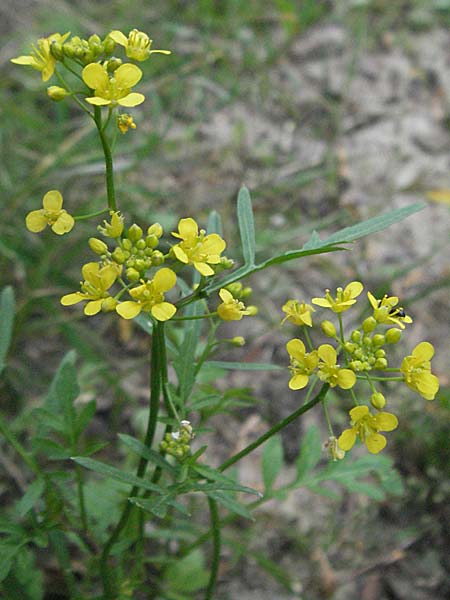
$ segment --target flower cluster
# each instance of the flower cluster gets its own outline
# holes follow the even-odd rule
[[[182,461],[190,455],[190,443],[194,436],[192,427],[189,421],[183,419],[180,423],[180,429],[174,432],[166,433],[160,444],[160,450],[165,453],[174,456],[177,460]]]
[[[282,308],[286,315],[281,323],[289,322],[300,327],[303,332],[306,344],[299,338],[292,339],[285,345],[290,358],[290,374],[289,387],[293,390],[303,389],[313,380],[321,380],[333,388],[337,387],[349,391],[356,406],[350,410],[350,428],[343,431],[338,438],[334,435],[328,413],[326,415],[330,430],[330,437],[326,445],[330,455],[334,460],[341,459],[354,445],[357,439],[366,444],[370,453],[379,453],[386,445],[386,438],[379,432],[388,432],[398,428],[397,416],[383,410],[386,404],[385,395],[375,387],[377,382],[401,381],[428,400],[434,399],[439,388],[438,378],[431,372],[431,360],[435,348],[428,342],[420,342],[408,357],[404,358],[399,368],[389,366],[387,348],[399,342],[406,325],[412,323],[412,319],[399,304],[399,299],[394,296],[385,296],[379,300],[369,291],[367,295],[372,315],[364,319],[360,326],[346,334],[341,315],[356,304],[363,290],[363,285],[356,280],[343,288],[338,288],[334,296],[327,288],[324,297],[313,298],[310,304],[292,299],[288,300]],[[337,315],[337,326],[330,320],[322,320],[320,324],[323,334],[334,340],[335,345],[323,344],[314,348],[308,330],[313,327],[313,315],[314,309],[312,305],[327,309]],[[374,415],[368,406],[358,401],[359,384],[369,385],[369,395],[370,406],[377,411]]]

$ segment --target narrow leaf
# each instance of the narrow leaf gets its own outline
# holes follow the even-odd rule
[[[10,344],[12,335],[15,307],[15,301],[13,288],[9,286],[4,288],[0,296],[0,375],[6,365],[6,359]]]
[[[215,500],[227,509],[232,512],[249,519],[252,519],[252,516],[248,509],[242,504],[232,498],[232,496],[224,492],[218,491],[211,491],[207,493],[207,496]]]
[[[232,370],[255,371],[274,371],[285,370],[285,368],[278,365],[262,363],[233,362],[225,361],[208,361],[204,363],[204,367],[218,368],[223,369]]]
[[[17,510],[20,517],[24,517],[33,507],[42,495],[45,489],[45,482],[43,478],[38,478],[29,485],[27,490],[23,496],[17,504]]]
[[[222,221],[220,215],[216,210],[212,210],[209,215],[207,229],[208,234],[212,233],[216,233],[221,236],[223,235]]]
[[[255,265],[255,231],[253,213],[250,195],[248,189],[244,186],[242,186],[238,194],[237,207],[237,213],[243,256],[245,265]]]
[[[51,412],[59,413],[64,416],[65,432],[67,436],[74,434],[75,430],[75,421],[76,415],[73,403],[79,394],[79,387],[77,381],[77,374],[75,366],[76,355],[74,351],[70,351],[64,357],[53,379],[46,399],[43,407]]]
[[[305,477],[318,463],[321,457],[321,446],[320,435],[317,427],[312,426],[306,433],[302,441],[299,455],[296,462],[297,470],[297,482],[303,481]]]
[[[164,493],[164,489],[161,487],[146,480],[122,471],[104,463],[85,457],[72,457],[72,460],[84,467],[107,477],[114,479],[114,480],[144,489],[160,493]]]
[[[163,469],[173,474],[177,474],[177,469],[166,460],[157,452],[146,446],[140,441],[133,437],[125,434],[118,434],[119,439],[129,448],[138,455],[148,460]]]
[[[276,435],[269,439],[264,446],[262,458],[262,472],[264,484],[266,490],[271,490],[276,479],[283,466],[283,450],[280,436]]]

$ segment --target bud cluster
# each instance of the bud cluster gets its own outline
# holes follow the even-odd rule
[[[83,39],[78,36],[74,36],[69,40],[63,43],[55,42],[51,43],[51,52],[55,59],[62,60],[66,57],[72,59],[78,60],[84,65],[88,64],[95,61],[99,58],[111,55],[115,46],[115,41],[107,35],[103,40],[96,34],[92,34],[87,40]]]
[[[164,257],[163,253],[156,249],[163,232],[161,225],[157,223],[150,226],[145,237],[142,228],[136,224],[131,225],[123,239],[119,240],[118,245],[111,254],[111,259],[118,264],[124,266],[126,278],[131,282],[136,282],[140,280],[151,267],[161,265],[164,261]]]
[[[164,438],[160,444],[160,450],[165,453],[174,456],[177,460],[182,461],[188,456],[190,455],[190,443],[194,436],[192,427],[189,421],[183,419],[180,424],[180,429],[177,431],[165,434]]]

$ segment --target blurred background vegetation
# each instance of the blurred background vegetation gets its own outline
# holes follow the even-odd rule
[[[156,56],[142,65],[144,75],[140,89],[149,99],[133,113],[139,129],[117,139],[115,158],[120,206],[129,219],[141,224],[159,221],[169,232],[181,217],[191,215],[204,224],[212,208],[221,213],[230,250],[236,237],[235,199],[242,182],[251,189],[256,214],[258,247],[262,255],[275,245],[280,249],[302,245],[311,229],[330,231],[391,208],[425,198],[431,189],[449,189],[450,65],[448,61],[450,0],[335,0],[267,0],[129,1],[6,0],[1,4],[0,155],[0,284],[14,286],[18,307],[11,357],[1,384],[1,407],[18,433],[25,437],[33,431],[31,412],[43,394],[61,357],[72,347],[77,351],[83,395],[96,398],[99,410],[94,434],[108,438],[117,425],[137,429],[146,395],[146,336],[104,316],[87,321],[80,311],[61,310],[59,297],[78,286],[80,265],[90,257],[86,242],[93,225],[82,222],[63,241],[48,232],[36,237],[24,229],[24,214],[39,206],[46,190],[61,189],[69,212],[90,213],[104,206],[103,156],[94,129],[74,105],[50,102],[38,72],[9,64],[9,58],[25,53],[36,38],[58,31],[86,37],[116,29],[126,32],[135,27],[149,33],[155,48],[172,49],[171,57]],[[373,292],[398,294],[415,321],[405,342],[405,352],[423,338],[436,345],[436,369],[443,386],[434,404],[402,390],[397,402],[401,425],[388,450],[404,479],[404,495],[375,503],[357,495],[318,500],[311,494],[271,507],[249,533],[245,559],[230,551],[222,575],[221,598],[378,598],[445,599],[450,592],[445,573],[449,566],[443,525],[448,519],[448,372],[449,244],[448,205],[431,203],[426,211],[356,246],[351,253],[315,258],[268,273],[262,280],[252,279],[253,302],[261,307],[257,322],[231,331],[248,337],[243,359],[286,362],[284,344],[291,332],[280,332],[281,306],[290,296],[306,299],[359,277]],[[245,440],[242,421],[252,430],[285,416],[299,400],[287,390],[285,379],[262,378],[254,392],[258,405],[230,416],[227,427]],[[10,478],[21,477],[13,455],[2,450],[5,474],[0,477],[0,494],[8,498]],[[287,432],[283,440],[287,460],[298,448],[302,434],[298,425]],[[210,441],[218,456],[229,451],[233,435]],[[241,378],[233,382],[244,387],[252,382]],[[287,401],[280,405],[280,388]]]

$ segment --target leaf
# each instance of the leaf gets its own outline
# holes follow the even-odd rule
[[[243,255],[245,265],[255,265],[255,231],[254,222],[251,199],[247,187],[242,186],[238,194],[237,207],[237,215]]]
[[[268,440],[264,446],[262,458],[262,472],[264,485],[266,490],[271,490],[276,479],[283,466],[283,450],[280,436],[276,435]]]
[[[45,488],[45,481],[41,478],[37,478],[28,486],[27,490],[20,500],[16,506],[18,514],[21,518],[25,516],[33,507],[40,498],[44,492]]]
[[[165,493],[163,488],[144,479],[122,471],[111,466],[96,460],[84,457],[72,457],[72,460],[78,464],[86,468],[117,481],[128,484],[132,486],[160,493]]]
[[[6,364],[6,359],[10,344],[12,335],[15,307],[14,289],[9,286],[3,289],[0,298],[0,375]]]
[[[48,438],[34,437],[32,440],[32,445],[35,451],[39,451],[46,455],[49,460],[65,460],[71,457],[71,449],[68,448],[57,442],[53,440]]]
[[[44,403],[44,408],[50,411],[64,416],[65,434],[70,438],[75,432],[75,422],[76,414],[73,402],[78,396],[80,391],[77,381],[77,374],[75,366],[76,355],[74,351],[70,351],[64,357],[51,383],[47,397]]]
[[[0,583],[6,578],[10,571],[15,557],[27,542],[27,540],[20,540],[10,539],[0,541]]]
[[[317,427],[311,426],[307,431],[302,441],[299,455],[296,462],[297,472],[296,482],[301,482],[305,477],[318,463],[321,457],[321,441],[319,432]]]
[[[223,369],[232,370],[255,371],[276,371],[285,370],[285,368],[278,365],[262,363],[233,362],[227,361],[208,361],[204,363],[204,367],[218,368]]]
[[[371,483],[364,481],[358,481],[351,479],[342,481],[342,485],[347,488],[350,492],[363,494],[370,498],[374,500],[380,501],[384,500],[386,495],[382,488]]]
[[[201,319],[196,320],[187,321],[184,327],[184,336],[183,341],[180,346],[176,357],[173,363],[177,375],[179,386],[179,396],[183,406],[191,392],[195,382],[196,365],[195,360],[195,353],[198,346],[201,328]],[[195,302],[187,307],[186,312],[186,316],[197,316],[203,314],[205,309],[202,302]]]
[[[169,494],[170,495],[161,495],[155,498],[148,498],[132,497],[128,498],[129,502],[148,512],[152,513],[159,518],[163,518],[166,516],[168,508],[171,506],[189,517],[189,513],[183,505],[175,500],[174,496]]]
[[[167,566],[164,572],[164,583],[167,590],[181,593],[184,599],[188,593],[197,591],[204,587],[207,583],[209,578],[209,574],[205,567],[205,563],[203,554],[200,549],[195,549],[187,555],[172,562]]]
[[[75,420],[74,429],[76,439],[78,439],[81,434],[85,429],[95,414],[96,410],[96,403],[95,398],[82,406],[77,415]]]
[[[221,236],[223,235],[222,221],[220,215],[216,210],[212,210],[209,215],[207,229],[208,234],[212,233],[216,233]]]
[[[172,474],[175,474],[179,471],[166,460],[157,452],[146,446],[141,442],[135,438],[126,434],[118,434],[119,439],[129,448],[138,455],[146,459]]]
[[[253,518],[251,514],[247,508],[242,504],[237,501],[229,494],[225,492],[221,491],[211,491],[207,492],[207,496],[215,500],[227,509],[232,512],[249,519]]]

